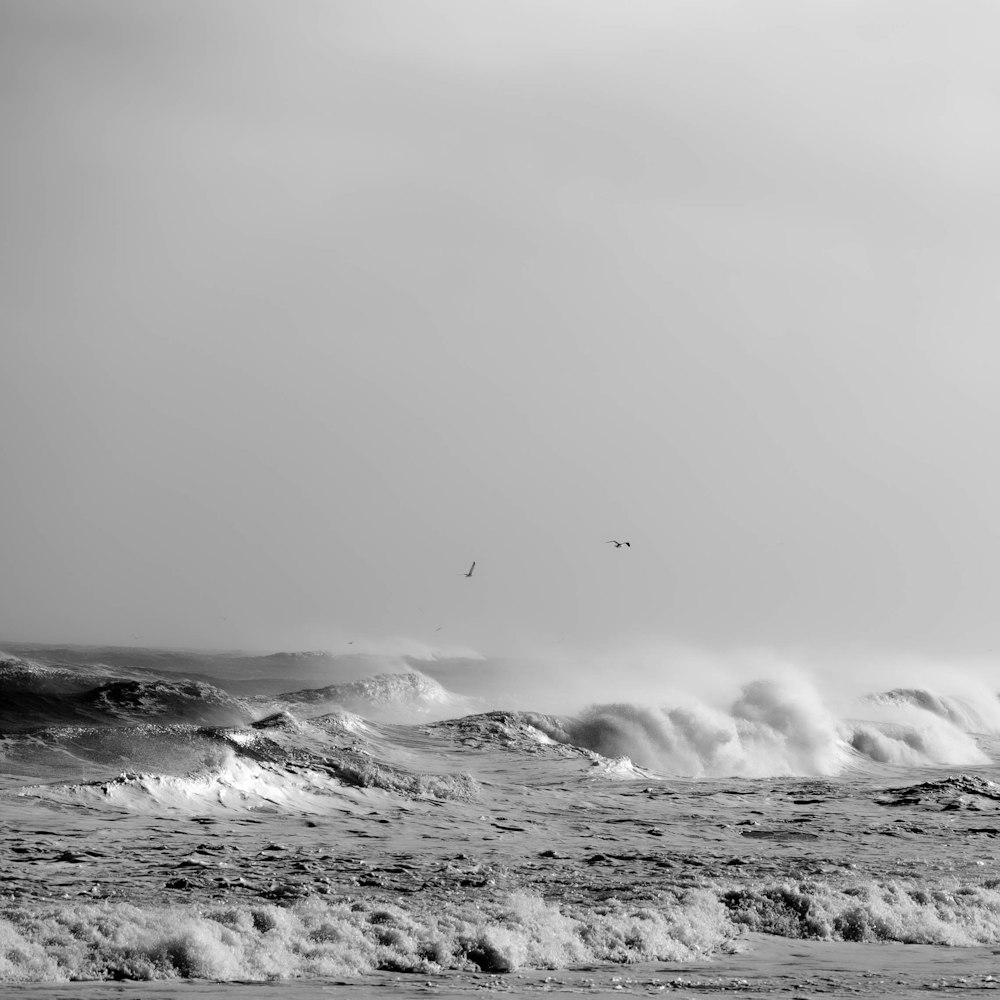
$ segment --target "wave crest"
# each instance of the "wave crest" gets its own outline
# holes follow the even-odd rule
[[[283,693],[277,699],[292,705],[331,704],[363,714],[373,712],[381,717],[397,717],[404,721],[412,714],[426,714],[452,710],[462,704],[464,700],[446,690],[439,682],[417,671],[410,671],[403,673],[388,673],[348,683]]]

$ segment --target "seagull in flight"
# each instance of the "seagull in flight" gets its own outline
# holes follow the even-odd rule
[[[476,565],[476,561],[473,561],[468,571],[463,575],[468,578],[471,578]]]
[[[612,539],[607,541],[606,544],[614,544],[616,548],[620,548],[623,546],[630,547],[630,541],[621,541]]]

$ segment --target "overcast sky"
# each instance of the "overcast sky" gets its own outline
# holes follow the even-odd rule
[[[562,643],[577,649],[664,638],[706,646],[869,646],[923,654],[996,652],[1000,636],[1000,9],[994,2],[457,0],[397,2],[5,0],[0,9],[0,638],[279,648],[413,641],[499,653]]]

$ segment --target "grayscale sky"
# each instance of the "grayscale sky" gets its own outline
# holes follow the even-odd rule
[[[501,653],[548,646],[581,649],[665,639],[711,647],[875,647],[924,655],[994,653],[1000,638],[1000,6],[993,2],[696,0],[416,0],[339,2],[4,0],[0,10],[0,636],[7,639],[286,648],[403,642]]]

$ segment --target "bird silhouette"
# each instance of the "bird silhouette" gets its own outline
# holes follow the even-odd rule
[[[469,570],[463,575],[470,579],[473,574],[476,564],[474,560],[471,565]]]
[[[614,539],[612,540],[608,540],[605,544],[614,544],[617,549],[623,546],[630,547],[630,541],[619,541]]]

